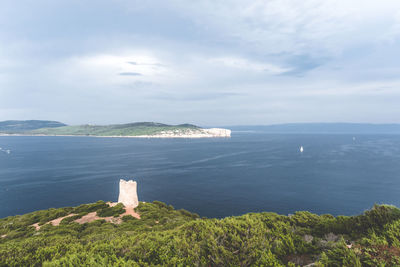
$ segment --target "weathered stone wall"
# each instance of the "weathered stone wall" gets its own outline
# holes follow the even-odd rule
[[[119,188],[119,192],[118,203],[123,203],[125,207],[130,207],[134,208],[138,206],[139,203],[137,193],[137,185],[136,181],[131,180],[127,181],[120,179]]]

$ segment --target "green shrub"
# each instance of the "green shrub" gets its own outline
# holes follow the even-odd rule
[[[0,234],[5,236],[0,239],[0,266],[155,266],[303,266],[315,261],[318,266],[400,266],[400,214],[397,208],[385,205],[376,205],[370,210],[359,216],[345,216],[317,215],[307,212],[298,212],[291,216],[284,216],[273,213],[251,213],[241,216],[218,219],[200,219],[197,215],[184,210],[176,210],[162,202],[146,203],[141,202],[135,210],[141,214],[141,220],[128,216],[123,216],[121,224],[108,223],[103,219],[84,224],[73,223],[73,220],[95,210],[103,216],[117,216],[125,211],[121,203],[112,208],[102,201],[73,208],[52,209],[0,219]],[[77,213],[77,215],[64,218],[59,226],[44,224],[38,232],[31,225],[36,222],[48,220],[65,213]]]
[[[108,204],[103,201],[100,200],[95,203],[89,204],[84,204],[79,206],[74,209],[73,210],[71,213],[80,213],[84,212],[88,213],[93,212],[98,210],[107,208],[109,207]]]
[[[108,217],[112,216],[117,217],[121,214],[125,212],[125,209],[123,204],[121,203],[118,204],[113,207],[110,207],[107,205],[108,206],[99,210],[97,210],[97,215],[100,217]]]

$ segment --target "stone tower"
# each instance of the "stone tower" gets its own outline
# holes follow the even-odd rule
[[[122,203],[125,207],[129,207],[133,208],[137,207],[139,203],[137,193],[137,185],[136,181],[131,180],[127,181],[120,179],[119,188],[119,192],[118,203]]]

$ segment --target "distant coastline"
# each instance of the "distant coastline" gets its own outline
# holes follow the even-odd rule
[[[89,125],[91,124],[69,126],[60,122],[50,121],[6,121],[0,122],[0,136],[85,136],[89,137],[136,138],[218,138],[222,137],[226,138],[231,136],[231,130],[220,128],[212,128],[206,129],[195,125],[189,124],[170,125],[153,122],[140,122],[124,124],[102,125]]]
[[[383,124],[361,123],[289,123],[285,124],[265,125],[236,125],[229,126],[229,129],[233,130],[236,132],[251,131],[257,133],[284,134],[400,134],[400,124]]]
[[[218,136],[216,135],[209,135],[203,134],[205,135],[198,134],[188,135],[190,134],[176,135],[144,135],[132,136],[126,135],[128,136],[118,135],[103,136],[99,135],[72,135],[40,134],[12,134],[0,133],[0,136],[16,136],[37,137],[86,137],[107,138],[136,138],[149,139],[153,138],[160,139],[166,138],[164,139],[171,138],[191,138],[195,139],[200,138],[229,138],[231,137],[230,130],[226,129],[223,130],[229,130],[229,134],[225,135]]]

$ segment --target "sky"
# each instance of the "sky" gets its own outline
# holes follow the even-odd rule
[[[69,124],[106,124],[151,121],[175,124],[192,123],[203,126],[246,125],[260,125],[302,122],[345,122],[400,123],[400,0],[318,0],[188,1],[162,0],[156,1],[114,0],[96,0],[22,1],[3,0],[0,9],[0,120],[21,119],[57,120]]]

